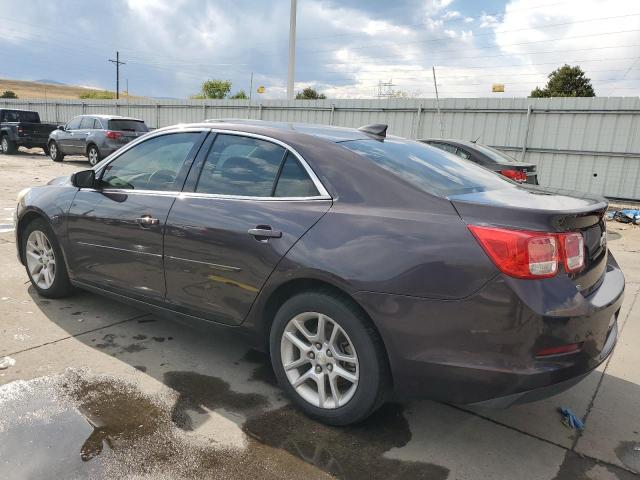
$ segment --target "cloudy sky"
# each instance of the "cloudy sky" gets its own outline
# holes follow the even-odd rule
[[[591,79],[598,96],[640,96],[640,3],[627,0],[411,0],[391,2],[387,0],[298,0],[296,90],[310,85],[332,97],[370,98],[378,94],[378,82],[393,82],[393,88],[410,96],[434,97],[432,65],[437,69],[439,94],[448,97],[526,96],[536,85],[543,86],[548,72],[565,63],[581,65]],[[231,79],[234,90],[249,90],[250,75],[254,73],[254,87],[266,86],[265,98],[286,98],[290,0],[100,0],[0,0],[2,51],[0,78],[33,80],[46,79],[72,84],[114,89],[115,67],[107,61],[118,50],[126,65],[121,68],[121,79],[128,79],[132,95],[184,98],[199,91],[200,84],[207,78]],[[491,94],[492,83],[505,83],[505,94]]]

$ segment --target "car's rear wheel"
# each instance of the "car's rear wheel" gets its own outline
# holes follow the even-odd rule
[[[27,272],[33,286],[40,295],[49,298],[58,298],[66,296],[73,292],[73,288],[69,279],[63,255],[54,233],[47,223],[41,219],[36,219],[27,225],[22,236],[22,250]]]
[[[6,134],[1,137],[0,143],[0,147],[2,151],[2,153],[7,154],[15,154],[17,151],[17,146],[16,142],[9,140],[9,139]]]
[[[87,157],[91,166],[95,166],[101,159],[101,157],[100,153],[98,149],[95,145],[90,145],[87,150]]]
[[[284,303],[275,316],[270,335],[270,348],[272,364],[280,385],[299,408],[314,419],[333,425],[347,425],[364,419],[379,407],[384,399],[388,375],[387,361],[381,340],[367,317],[355,306],[338,295],[328,292],[306,292],[294,296]]]

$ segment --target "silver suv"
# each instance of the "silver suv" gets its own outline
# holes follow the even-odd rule
[[[62,161],[65,155],[82,155],[87,157],[91,165],[95,165],[103,158],[117,150],[130,141],[148,132],[148,128],[143,120],[127,117],[108,115],[82,115],[75,117],[64,126],[60,126],[49,135],[48,146],[50,158],[57,162]]]

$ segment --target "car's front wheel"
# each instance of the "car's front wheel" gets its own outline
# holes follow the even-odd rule
[[[48,149],[50,158],[55,162],[59,162],[63,161],[64,157],[64,154],[60,151],[58,146],[56,142],[52,140],[53,141],[49,142]]]
[[[90,145],[87,150],[87,157],[89,162],[91,166],[95,166],[101,159],[101,157],[100,153],[98,149],[95,145]]]
[[[22,236],[22,251],[28,275],[33,286],[41,296],[49,298],[58,298],[66,296],[73,292],[73,288],[69,279],[63,255],[54,233],[47,223],[42,219],[36,219],[27,225]]]
[[[333,425],[345,425],[357,422],[367,417],[382,404],[386,390],[388,375],[387,359],[379,336],[364,313],[347,300],[331,292],[306,292],[294,296],[284,303],[275,316],[270,335],[270,349],[272,364],[280,385],[297,406],[312,418]]]

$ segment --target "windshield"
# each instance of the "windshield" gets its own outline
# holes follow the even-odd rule
[[[475,144],[474,148],[486,155],[494,161],[498,163],[509,163],[518,162],[518,160],[511,156],[505,153],[488,146],[479,144]]]
[[[25,111],[15,110],[6,110],[2,112],[2,117],[0,121],[5,122],[15,122],[36,123],[40,123],[39,114],[36,112]]]
[[[143,121],[135,120],[127,120],[119,119],[117,120],[109,120],[109,130],[120,131],[148,132],[148,128]]]
[[[480,166],[438,149],[418,142],[396,138],[387,138],[383,141],[372,140],[357,140],[341,142],[340,144],[372,161],[382,167],[396,174],[425,191],[434,195],[446,196],[512,187],[513,183]]]

